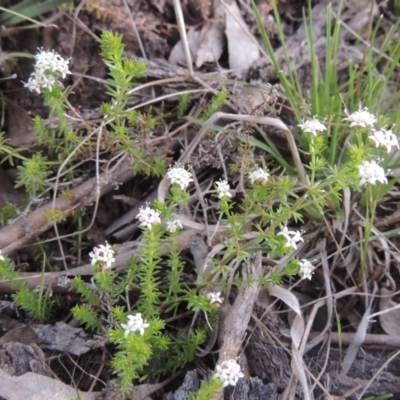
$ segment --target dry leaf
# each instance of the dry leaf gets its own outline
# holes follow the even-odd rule
[[[239,9],[235,1],[231,1],[228,5],[228,2],[224,3],[226,7],[226,26],[225,33],[228,41],[229,63],[231,69],[238,70],[247,70],[260,56],[259,50],[254,37],[250,32],[245,23],[242,17]]]
[[[192,58],[195,59],[198,50],[205,34],[208,28],[206,24],[201,31],[195,31],[195,29],[191,27],[188,31],[187,36],[189,48]],[[169,56],[168,61],[173,64],[179,65],[186,66],[186,60],[181,39],[175,45],[172,50]]]
[[[34,142],[34,132],[32,126],[32,119],[28,112],[16,104],[6,99],[6,106],[8,126],[7,134],[9,139],[8,144],[14,147],[26,146]]]
[[[3,169],[0,164],[0,208],[4,207],[5,203],[10,203],[17,206],[21,205],[24,201],[25,195],[23,192],[18,190],[14,188],[7,174]]]
[[[85,334],[81,328],[75,328],[70,326],[63,322],[57,322],[55,326],[49,325],[34,325],[33,328],[37,335],[41,343],[41,347],[45,349],[66,352],[76,355],[80,355],[86,353],[90,350],[104,346],[107,341],[99,336],[95,336],[91,339]]]
[[[196,67],[199,68],[206,62],[217,62],[222,55],[225,43],[224,31],[225,27],[225,11],[222,5],[220,4],[214,9],[214,16],[213,21],[205,26],[206,30],[202,36],[203,38],[201,42],[200,47],[197,52],[196,63]]]
[[[399,336],[400,332],[400,304],[394,302],[392,297],[390,296],[391,292],[385,288],[381,288],[381,295],[385,296],[380,299],[379,308],[382,313],[379,317],[379,320],[383,330],[388,334],[392,336]]]
[[[0,345],[10,342],[17,342],[29,345],[32,344],[38,344],[39,340],[37,335],[30,325],[24,325],[26,326],[19,327],[8,332],[0,338]]]
[[[82,400],[96,400],[100,394],[99,392],[85,393],[66,385],[60,381],[41,375],[30,372],[20,376],[10,376],[0,368],[0,396],[8,400],[64,400],[71,400],[78,397]]]

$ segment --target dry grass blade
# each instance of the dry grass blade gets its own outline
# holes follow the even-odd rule
[[[181,38],[186,61],[186,65],[188,70],[191,77],[194,75],[193,68],[192,60],[189,46],[186,32],[185,23],[184,19],[181,5],[180,0],[173,0],[173,3],[180,34]]]
[[[369,303],[365,311],[362,319],[357,329],[356,333],[352,342],[346,352],[343,362],[343,371],[347,374],[350,368],[356,357],[358,351],[360,347],[363,343],[365,339],[369,323],[369,317],[371,313],[371,310],[373,302],[373,298],[369,298]]]
[[[302,355],[300,347],[304,332],[304,321],[298,300],[292,292],[279,286],[272,286],[268,288],[270,295],[278,298],[291,308],[296,314],[290,330],[292,341],[292,360],[291,364],[294,375],[299,379],[303,390],[303,395],[305,400],[311,400],[310,391],[307,382]],[[285,392],[284,398],[293,398],[296,387],[296,379],[292,379],[290,385]]]

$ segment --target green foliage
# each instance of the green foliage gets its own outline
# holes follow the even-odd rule
[[[33,196],[39,191],[41,191],[46,188],[49,184],[47,178],[50,174],[49,167],[47,162],[47,158],[40,153],[34,153],[30,159],[25,161],[23,166],[19,166],[17,167],[19,171],[17,187],[25,186],[28,193]]]
[[[159,278],[158,274],[161,268],[160,250],[159,245],[162,233],[156,226],[153,229],[145,230],[143,240],[140,245],[141,247],[141,251],[139,256],[141,268],[138,275],[141,292],[138,304],[139,311],[147,318],[153,318],[159,315],[160,311],[161,294],[159,288]]]
[[[50,210],[45,213],[44,217],[47,222],[60,222],[64,220],[65,220],[63,211],[59,208],[55,208],[52,210]]]
[[[10,283],[11,288],[15,290],[14,300],[17,306],[27,311],[30,316],[40,322],[44,322],[50,318],[53,310],[53,306],[55,302],[52,298],[52,293],[46,289],[44,283],[41,282],[37,289],[33,290],[29,288],[25,280],[20,277],[18,271],[15,271],[8,257],[4,257],[4,261],[0,259],[0,280]]]
[[[207,336],[203,330],[196,330],[190,335],[184,334],[170,335],[169,340],[170,342],[168,347],[165,347],[165,351],[156,353],[155,352],[152,359],[155,366],[153,366],[151,370],[152,375],[159,376],[173,373],[178,369],[183,367],[194,359],[195,355],[199,348],[205,341]]]
[[[99,298],[97,294],[90,288],[88,284],[84,282],[80,276],[76,276],[72,281],[73,284],[77,291],[82,297],[84,301],[95,307],[100,307],[101,303]]]
[[[17,217],[17,211],[15,205],[12,204],[7,202],[1,209],[0,212],[0,224],[1,226],[5,226],[7,222],[8,221],[13,219]]]
[[[200,117],[200,121],[204,121],[211,117],[212,115],[220,109],[225,102],[228,96],[228,94],[226,91],[222,90],[217,95],[213,97],[207,107],[203,112]]]
[[[6,144],[8,140],[5,136],[4,132],[0,132],[0,155],[5,154],[5,156],[0,162],[1,163],[5,162],[6,161],[10,163],[12,165],[14,165],[14,159],[16,158],[24,160],[26,160],[25,158],[21,156],[18,150]]]
[[[189,311],[206,313],[207,321],[215,322],[219,310],[207,297],[208,291],[224,291],[227,299],[231,287],[241,289],[256,282],[253,274],[237,274],[239,269],[244,273],[252,255],[261,251],[273,265],[258,279],[261,286],[281,285],[286,278],[301,275],[299,259],[289,256],[284,266],[278,266],[283,257],[293,252],[304,239],[300,228],[289,228],[293,223],[298,226],[309,217],[319,221],[341,212],[344,190],[360,190],[359,166],[362,161],[382,154],[368,139],[368,132],[363,129],[351,129],[342,121],[340,95],[345,88],[349,92],[357,83],[357,71],[344,87],[338,88],[335,64],[328,64],[325,76],[321,76],[313,50],[312,21],[308,21],[307,30],[313,73],[310,100],[304,98],[296,72],[289,69],[288,77],[278,73],[297,121],[302,121],[308,100],[312,111],[328,128],[317,135],[295,132],[307,178],[299,182],[294,175],[299,171],[279,151],[261,130],[265,142],[242,135],[241,139],[245,144],[232,170],[238,175],[242,197],[237,205],[232,199],[232,187],[223,195],[217,193],[210,203],[215,210],[214,216],[225,235],[217,253],[207,266],[207,273],[198,273],[196,284],[184,283],[186,261],[181,256],[177,238],[179,231],[168,232],[167,223],[181,215],[190,194],[176,183],[171,186],[164,202],[155,201],[152,208],[153,222],[147,223],[140,217],[143,232],[135,256],[127,262],[126,273],[119,275],[101,260],[94,262],[93,278],[89,284],[78,276],[72,281],[82,301],[72,309],[73,314],[86,328],[105,333],[116,349],[110,364],[118,376],[118,384],[122,392],[127,392],[136,381],[177,370],[193,360],[200,345],[206,341],[206,331],[200,330],[184,333],[172,325],[166,327],[163,319]],[[19,186],[24,185],[32,196],[47,188],[51,164],[58,168],[59,176],[69,161],[68,174],[76,173],[78,159],[84,162],[105,153],[104,159],[96,159],[97,163],[129,157],[134,160],[132,167],[133,172],[164,176],[166,170],[165,157],[155,144],[154,131],[163,124],[162,116],[127,107],[134,94],[135,80],[144,75],[146,64],[124,58],[122,37],[105,31],[101,39],[102,56],[109,70],[109,78],[106,90],[111,99],[101,107],[104,117],[100,130],[90,131],[86,136],[70,127],[65,118],[65,95],[60,87],[44,93],[46,103],[51,104],[51,113],[59,122],[57,128],[50,127],[39,117],[35,118],[34,124],[39,142],[48,146],[48,159],[36,153],[19,168]],[[19,282],[17,276],[9,266],[0,264],[2,276],[14,282],[18,291],[15,301],[38,318],[43,318],[45,305],[36,298],[45,293],[35,293]],[[362,246],[361,265],[365,267],[368,242],[377,203],[395,183],[391,182],[376,193],[369,184],[363,203],[368,211],[365,229],[365,242]],[[253,146],[264,149],[279,162],[264,181],[253,181],[249,172],[257,169]],[[350,109],[358,108],[358,101],[372,102],[368,90],[377,95],[381,93],[383,83],[365,80],[357,96],[346,95]],[[221,108],[229,94],[222,91],[210,101],[199,120],[207,119]],[[192,399],[209,399],[222,387],[219,380],[212,379],[208,384],[202,383],[200,390]],[[335,25],[328,43],[327,58],[335,60],[341,26]],[[189,96],[183,95],[178,106],[178,114],[184,115],[190,102]],[[49,221],[61,220],[62,212],[54,210],[48,216]],[[5,144],[0,150],[10,156],[11,151]],[[81,216],[73,221],[83,230]],[[141,327],[135,326],[139,317],[144,321]],[[367,78],[374,72],[363,71]],[[265,169],[265,160],[258,161]],[[333,24],[329,13],[328,24]]]
[[[208,400],[214,398],[218,393],[219,395],[222,385],[222,383],[220,379],[210,379],[208,383],[203,381],[201,382],[199,391],[195,393],[190,393],[188,399],[189,400]]]
[[[169,341],[159,333],[164,328],[164,324],[160,319],[155,319],[150,322],[150,326],[145,330],[143,335],[136,333],[130,333],[126,336],[122,328],[116,327],[108,331],[108,337],[110,341],[115,343],[117,347],[117,351],[111,363],[113,368],[118,374],[118,386],[122,392],[126,392],[132,385],[132,381],[138,378],[140,373],[148,363],[151,356],[160,352],[168,347]]]
[[[10,282],[10,283],[13,288],[17,287],[22,284],[20,283],[23,282],[19,279],[19,275],[18,273],[13,267],[8,257],[4,257],[4,261],[0,259],[0,278],[2,281],[6,281]]]
[[[261,16],[253,0],[252,4],[264,42],[296,118],[299,123],[304,119],[313,115],[323,121],[325,117],[329,132],[322,134],[318,140],[323,141],[318,146],[319,157],[314,160],[314,168],[323,167],[334,167],[341,159],[342,145],[348,135],[348,127],[341,123],[343,103],[347,106],[350,112],[356,111],[361,104],[378,113],[385,113],[387,117],[385,124],[390,126],[400,120],[400,113],[397,108],[392,108],[389,116],[387,112],[399,94],[394,94],[390,101],[382,101],[394,77],[393,71],[400,57],[399,53],[393,53],[394,58],[390,60],[386,59],[384,64],[386,73],[382,75],[377,71],[377,67],[386,51],[393,51],[391,43],[399,43],[392,40],[395,31],[390,29],[379,53],[373,51],[375,37],[379,26],[379,20],[371,36],[369,50],[362,69],[350,64],[350,72],[348,81],[344,85],[339,85],[338,72],[338,59],[340,32],[341,26],[339,17],[333,24],[331,4],[327,9],[327,17],[326,34],[327,40],[325,58],[326,62],[325,75],[321,74],[314,48],[315,37],[312,32],[312,21],[311,2],[308,2],[308,17],[304,16],[304,22],[307,35],[307,42],[311,58],[311,90],[308,98],[299,82],[297,71],[292,68],[286,46],[286,40],[284,35],[276,1],[272,2],[274,16],[277,22],[278,33],[285,55],[285,66],[288,70],[287,76],[284,74],[275,56],[274,49],[262,23]],[[267,143],[264,149],[274,156],[289,172],[283,157],[275,147],[264,137]],[[310,136],[299,134],[295,131],[296,136],[303,151],[308,152],[310,144]],[[310,103],[309,115],[305,115],[303,110],[308,108]],[[255,140],[250,141],[260,147]],[[393,29],[400,25],[399,20]],[[319,173],[320,177],[327,174]]]
[[[19,286],[18,290],[14,296],[14,299],[17,306],[27,311],[30,316],[41,323],[47,321],[51,317],[52,311],[51,297],[51,293],[45,290],[43,284],[40,286],[38,291],[35,291],[27,287],[24,283],[23,285]]]
[[[82,324],[87,328],[96,331],[101,330],[102,322],[98,312],[93,309],[92,306],[84,304],[86,305],[77,305],[71,310],[75,318]]]
[[[144,76],[146,69],[146,65],[142,62],[131,60],[123,56],[124,45],[122,42],[122,35],[114,34],[110,31],[103,31],[101,38],[101,55],[106,65],[109,69],[110,78],[110,84],[106,86],[107,92],[114,100],[107,106],[103,105],[103,110],[107,110],[115,118],[116,126],[124,126],[124,122],[121,118],[123,114],[127,101],[133,96],[126,91],[133,86],[132,79]]]
[[[23,0],[12,6],[7,8],[0,7],[0,11],[3,11],[0,15],[0,24],[6,26],[10,26],[15,25],[23,21],[29,21],[36,24],[40,23],[32,19],[48,12],[52,10],[69,1],[70,0]],[[4,2],[0,2],[0,6],[1,4]]]
[[[178,107],[178,116],[180,117],[184,117],[188,109],[190,104],[191,98],[189,93],[183,93],[180,98],[179,100]]]

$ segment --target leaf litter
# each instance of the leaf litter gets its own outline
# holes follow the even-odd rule
[[[391,392],[400,397],[399,362],[388,357],[390,349],[397,346],[399,309],[396,300],[399,276],[397,238],[389,238],[381,232],[390,217],[396,216],[398,190],[395,186],[384,201],[373,233],[377,239],[368,254],[380,274],[370,270],[371,282],[358,282],[353,275],[359,262],[359,248],[355,245],[361,238],[360,231],[363,221],[357,213],[357,196],[344,192],[344,218],[339,221],[325,221],[317,228],[323,240],[316,236],[301,248],[302,257],[316,260],[323,266],[315,272],[320,287],[301,281],[297,288],[270,286],[268,295],[279,300],[277,307],[262,306],[262,310],[258,310],[256,285],[238,293],[228,315],[222,318],[219,362],[242,353],[241,363],[254,373],[250,378],[255,385],[256,376],[263,376],[246,356],[246,335],[260,337],[259,345],[276,347],[283,351],[290,361],[291,372],[286,378],[282,370],[276,381],[258,383],[261,392],[271,385],[270,398],[332,398],[360,392],[359,387],[369,386],[368,394],[372,396]],[[198,1],[184,2],[186,20],[192,17],[195,24],[188,28],[189,45],[195,68],[205,68],[212,83],[185,81],[187,63],[174,24],[172,5],[167,0],[136,3],[129,5],[146,52],[142,54],[140,43],[119,1],[114,4],[91,3],[76,19],[78,40],[72,41],[73,24],[65,15],[59,24],[60,28],[53,39],[43,30],[43,37],[59,50],[73,53],[74,70],[103,79],[105,72],[93,39],[101,29],[117,29],[123,31],[128,54],[142,55],[148,62],[148,79],[162,79],[184,77],[180,82],[167,82],[162,89],[166,95],[190,88],[207,90],[194,96],[196,104],[192,111],[198,115],[207,100],[206,93],[220,88],[217,76],[236,77],[239,69],[241,78],[256,85],[277,79],[269,57],[259,50],[248,6],[232,1],[210,2]],[[105,345],[99,338],[82,336],[82,331],[55,319],[55,325],[32,325],[34,335],[22,346],[27,346],[28,364],[34,361],[45,365],[45,359],[55,353],[77,355],[88,353],[98,360],[97,350]],[[0,247],[6,254],[18,251],[20,259],[30,259],[29,250],[20,250],[39,234],[47,232],[51,226],[44,218],[46,204],[42,204],[32,213],[0,230]],[[17,377],[5,374],[2,367],[0,371],[14,394],[0,392],[2,397],[19,399],[30,394],[50,398],[58,390],[66,396],[75,396],[79,379],[72,379],[73,384],[67,385],[31,371]],[[11,95],[16,82],[7,82],[6,89],[11,92],[9,101],[16,105],[9,110],[8,135],[17,145],[31,141],[25,113],[46,115],[38,102],[29,97],[17,99]],[[309,87],[309,58],[304,24],[288,22],[285,29],[292,32],[287,41],[288,54],[293,67],[299,70],[304,89]],[[144,186],[134,177],[126,162],[112,176],[102,175],[101,198],[86,196],[86,189],[94,184],[89,179],[74,188],[74,201],[88,208],[93,201],[102,201],[114,188],[113,182],[133,184],[137,187]],[[71,103],[84,104],[85,112],[91,111],[92,116],[84,120],[94,120],[104,93],[100,84],[77,76],[73,78],[75,87]],[[64,271],[45,272],[43,278],[31,270],[22,275],[34,288],[41,280],[66,297],[71,296],[71,285],[64,286],[58,283],[60,277],[90,274],[90,264]],[[378,13],[377,7],[357,9],[355,1],[346,11],[342,41],[354,40],[354,33],[366,29],[370,16]],[[324,54],[325,21],[327,2],[321,1],[313,7],[316,54]],[[121,251],[117,252],[117,269],[123,270],[124,263],[129,256],[135,255],[137,240],[128,241],[136,227],[121,235]],[[142,202],[165,197],[169,185],[164,180],[152,183],[148,192],[138,189]],[[205,230],[205,222],[190,221],[177,242],[182,249],[189,249],[191,236]],[[345,71],[350,59],[358,62],[361,45],[349,45],[339,51],[339,71]],[[248,103],[248,94],[245,90],[233,106],[238,110],[245,106],[248,111],[264,102],[257,92],[252,103]],[[180,161],[194,161],[195,150],[205,143],[200,133],[183,152]],[[128,224],[109,229],[114,221],[106,216],[103,225],[96,216],[93,222],[98,231],[108,231],[111,237]],[[17,332],[11,330],[3,338],[0,351],[6,353],[10,343],[19,343]],[[110,372],[102,365],[96,384],[96,391],[102,390]],[[272,333],[263,314],[269,314],[270,319],[278,318],[283,331]],[[332,330],[339,328],[334,320],[335,312],[348,325],[342,335]],[[118,218],[133,212],[109,197],[118,211]],[[282,9],[289,21],[297,10],[282,1]],[[172,398],[172,392],[160,386],[149,391],[143,384],[143,398],[159,389]],[[80,389],[86,392],[91,386],[92,394],[79,393],[80,398],[94,398],[93,386],[86,382]],[[285,72],[284,49],[277,45],[276,56]],[[67,218],[71,210],[72,203],[58,198]],[[29,76],[27,63],[20,63],[18,72],[21,77]],[[187,132],[194,130],[189,124],[176,144],[187,143]],[[29,38],[25,45],[33,51],[39,44],[37,38]],[[246,387],[230,398],[247,398],[250,389]],[[278,366],[269,364],[267,355],[261,362],[263,371]],[[25,109],[22,131],[16,106]],[[257,256],[250,265],[254,273],[261,263]],[[296,291],[309,294],[306,303],[296,296]],[[142,101],[150,100],[155,95],[149,90],[143,94]],[[12,293],[12,288],[2,281],[2,293]],[[14,193],[1,185],[1,197]],[[293,313],[290,324],[280,314]],[[76,358],[69,368],[75,363],[85,370],[85,364]],[[265,1],[259,5],[270,12],[270,3]],[[287,383],[278,397],[277,388],[283,388],[278,378]],[[53,367],[64,380],[68,381],[59,367]],[[210,170],[205,162],[199,165],[207,174]],[[262,335],[269,335],[268,345],[261,342]],[[133,193],[125,186],[122,193],[130,197]],[[193,10],[202,10],[200,21],[195,20],[199,17]],[[25,228],[26,224],[33,227],[27,236]],[[277,126],[277,138],[285,126]],[[176,97],[171,97],[167,102],[176,104]],[[260,316],[251,317],[253,308]],[[398,218],[388,222],[394,226]],[[193,372],[187,371],[186,376],[194,376]],[[387,370],[375,376],[383,367]],[[195,374],[201,373],[204,364]],[[59,334],[67,335],[56,339]]]

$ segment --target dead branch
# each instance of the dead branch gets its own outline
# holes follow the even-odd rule
[[[103,172],[98,178],[95,177],[72,189],[73,195],[72,200],[68,200],[58,197],[55,202],[51,201],[26,215],[22,216],[0,230],[0,248],[5,256],[19,249],[33,239],[53,226],[54,222],[47,221],[45,217],[47,212],[51,211],[56,207],[62,211],[64,218],[68,217],[74,213],[77,208],[84,207],[88,205],[96,200],[96,186],[98,183],[100,195],[104,195],[114,189],[114,182],[124,183],[133,177],[133,173],[130,167],[130,162],[126,161],[115,168],[112,172],[108,171]]]

